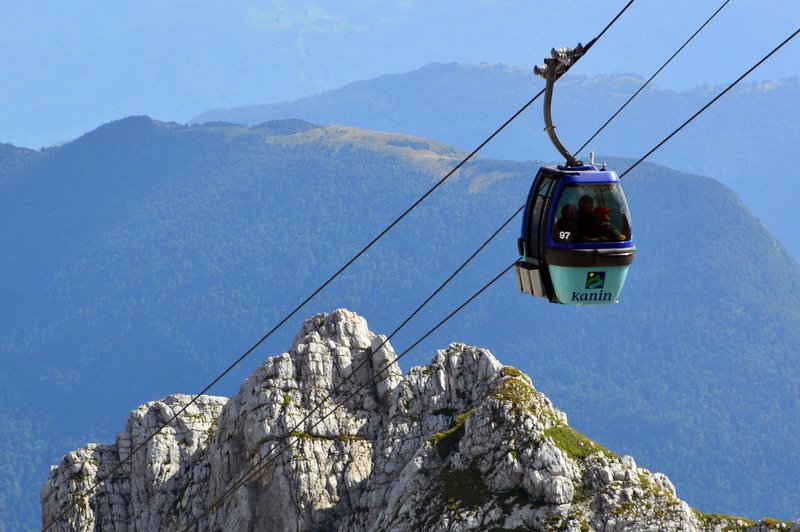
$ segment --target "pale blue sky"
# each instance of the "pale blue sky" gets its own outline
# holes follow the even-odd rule
[[[35,147],[67,141],[107,121],[134,114],[147,114],[159,119],[183,122],[207,109],[289,100],[383,74],[413,70],[429,62],[500,63],[528,68],[541,61],[552,46],[570,45],[591,39],[626,2],[622,0],[548,2],[512,0],[442,0],[437,2],[365,0],[329,1],[301,0],[228,0],[56,1],[23,2],[11,0],[0,6],[0,141]],[[717,19],[656,82],[663,87],[685,89],[704,84],[718,85],[731,81],[800,25],[799,0],[732,0]],[[628,72],[648,75],[719,6],[722,0],[638,0],[573,72],[577,74]],[[753,75],[752,80],[776,79],[800,75],[800,44],[793,43]]]

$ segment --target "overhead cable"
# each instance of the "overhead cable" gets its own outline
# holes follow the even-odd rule
[[[521,212],[524,207],[524,204],[502,224],[489,239],[470,256],[441,286],[433,293],[407,318],[402,322],[400,326],[393,331],[386,340],[384,340],[376,350],[379,349],[388,342],[390,338],[400,330],[406,324],[432,299],[433,299],[437,293],[470,262],[491,240]],[[322,400],[304,416],[302,420],[291,430],[288,432],[290,433],[294,432],[298,428],[328,399],[351,377],[356,373],[356,370],[363,366],[367,362],[364,361],[347,377],[341,382]],[[606,27],[584,48],[588,50],[619,18],[633,3],[636,0],[630,0]],[[449,316],[444,321],[448,319],[464,306],[474,299],[481,292],[496,280],[496,278],[483,288]],[[241,484],[237,482],[237,487],[232,488],[225,492],[223,499],[238,488]],[[535,101],[545,91],[542,90],[530,101],[526,105],[526,107]],[[259,463],[268,457],[277,446],[275,446],[265,455],[260,458]],[[330,412],[323,417],[323,419],[343,404],[348,399],[345,399]],[[502,127],[504,127],[512,120],[522,112],[523,108]],[[413,344],[412,348],[418,344],[423,339],[421,339]],[[222,502],[215,501],[214,507],[218,506]],[[283,448],[287,449],[291,446],[291,442],[289,445]],[[408,351],[407,349],[401,356],[405,355]],[[506,271],[514,266],[512,265],[508,267]],[[443,322],[442,322],[434,328],[438,328]],[[198,522],[200,518],[199,518],[194,522]],[[489,141],[488,140],[484,142],[484,144]],[[278,453],[281,454],[283,450]],[[399,360],[400,356],[396,359]],[[209,513],[208,511],[204,515]]]
[[[134,456],[139,451],[165,428],[170,425],[203,395],[220,381],[271,336],[309,302],[348,268],[406,216],[481,150],[488,143],[537,100],[545,91],[541,90],[527,102],[469,154],[418,199],[332,275],[238,358],[189,401],[178,410],[156,430],[131,450],[129,454],[105,475],[97,480],[84,492],[80,494],[84,499],[88,496]],[[63,518],[70,509],[66,509],[42,530],[46,531]]]
[[[719,94],[715,97],[655,146],[618,177],[621,179],[629,173],[675,135],[734,87],[785,45],[797,36],[800,31],[800,27],[798,29],[762,58],[743,74],[728,86]]]
[[[202,395],[206,393],[260,346],[265,341],[348,268],[406,216],[456,172],[540,97],[544,93],[543,89],[526,103],[442,178],[393,221],[322,284],[317,288],[289,313],[238,358],[201,391],[192,397],[190,401],[176,412],[153,433],[131,450],[127,457],[119,462],[109,473],[95,481],[81,496],[85,498],[110,477],[148,443],[182,414]],[[603,29],[586,47],[586,51],[597,42],[629,7],[633,4],[635,0],[630,0]],[[44,528],[45,531],[65,516],[69,509],[67,508]]]
[[[606,128],[627,106],[633,99],[637,97],[664,68],[692,41],[716,16],[731,0],[725,0],[722,4],[668,59],[661,66],[634,94],[630,96],[626,102],[585,142],[582,146],[575,151],[576,158],[580,152]]]
[[[185,530],[189,530],[198,523],[204,517],[221,505],[224,500],[242,486],[257,476],[295,443],[301,438],[295,436],[295,441],[283,440],[279,441],[267,454],[262,456],[251,468],[220,497],[214,501],[209,509],[191,523]],[[368,381],[364,383],[306,430],[306,434],[321,423],[365,386],[369,384],[392,364],[399,360],[442,325],[456,314],[513,267],[516,261],[514,262],[468,299],[441,321],[432,329],[392,361],[376,372]],[[800,33],[800,28],[797,30],[718,95],[710,101],[679,127],[624,172],[620,177],[630,172],[650,155],[687,125],[776,52]],[[284,441],[288,442],[278,453],[272,454],[273,450]],[[513,219],[520,211],[522,207],[515,212]],[[316,410],[321,405],[317,405]]]
[[[399,355],[379,369],[373,376],[358,387],[306,430],[302,434],[307,434],[314,429],[366,386],[373,384],[374,380],[390,367],[395,364],[418,345],[490,287],[499,279],[514,267],[516,259],[486,284],[473,294]],[[188,532],[205,517],[209,515],[217,508],[232,494],[242,486],[257,476],[303,436],[288,435],[296,439],[289,441],[286,437],[276,443],[276,447],[283,442],[289,442],[276,454],[269,453],[260,457],[258,461],[246,471],[244,475],[219,497],[213,501],[212,505],[202,514],[196,518],[183,530]]]

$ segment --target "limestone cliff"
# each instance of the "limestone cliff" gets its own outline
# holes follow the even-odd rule
[[[365,320],[349,311],[341,310],[307,319],[289,352],[270,358],[242,384],[239,394],[231,398],[202,397],[88,496],[81,495],[99,479],[103,478],[140,443],[191,398],[178,394],[136,409],[114,445],[91,445],[68,454],[52,472],[42,491],[44,527],[66,510],[66,514],[50,530],[181,530],[198,520],[197,530],[474,530],[507,529],[560,530],[800,530],[800,523],[760,522],[699,513],[679,499],[666,476],[637,467],[632,457],[619,457],[569,428],[565,414],[557,410],[523,373],[503,365],[487,350],[455,343],[437,353],[429,366],[413,368],[403,377],[390,345],[368,330]],[[259,463],[258,472],[217,506],[216,501]],[[331,397],[303,423],[303,418],[332,391]],[[348,397],[342,406],[318,424],[326,414]]]

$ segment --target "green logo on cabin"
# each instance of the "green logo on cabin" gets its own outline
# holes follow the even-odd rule
[[[588,272],[586,281],[585,286],[586,289],[604,289],[605,272]]]

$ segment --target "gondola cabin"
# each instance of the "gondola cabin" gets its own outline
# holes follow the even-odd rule
[[[621,183],[615,172],[597,168],[591,165],[576,166],[541,167],[531,187],[524,212],[521,235],[517,243],[521,257],[516,266],[519,287],[522,292],[547,299],[554,303],[585,305],[611,304],[617,301],[636,251],[632,238],[630,215]]]

